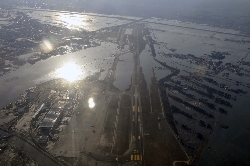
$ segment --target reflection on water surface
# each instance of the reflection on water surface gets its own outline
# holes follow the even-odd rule
[[[89,108],[91,108],[95,107],[95,103],[93,99],[94,98],[91,98],[88,100]]]
[[[49,40],[42,40],[44,41],[40,44],[40,48],[45,52],[51,52],[53,50],[53,46]]]
[[[86,21],[86,17],[88,16],[77,14],[73,14],[69,15],[64,13],[61,13],[57,16],[58,18],[64,25],[65,26],[69,29],[73,30],[77,30],[84,29],[84,28],[87,24]]]
[[[78,79],[82,73],[82,72],[79,66],[72,62],[68,62],[70,63],[67,63],[62,67],[57,70],[56,73],[59,76],[57,77],[63,78],[70,82],[72,82]]]

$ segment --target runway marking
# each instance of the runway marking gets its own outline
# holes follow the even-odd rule
[[[134,111],[134,105],[133,107],[133,113]]]
[[[140,121],[140,118],[138,118],[138,121]]]
[[[161,126],[159,122],[158,124],[158,128],[161,130]]]
[[[142,159],[141,155],[131,155],[131,160],[136,160],[134,161],[138,160],[136,161],[142,160]]]
[[[138,106],[138,112],[140,112],[140,108]]]
[[[136,155],[136,160],[140,160],[141,156],[142,155]]]

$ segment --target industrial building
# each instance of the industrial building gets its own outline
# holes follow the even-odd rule
[[[37,119],[44,110],[45,106],[44,102],[39,108],[39,110],[38,108],[36,112],[33,116],[32,119],[33,121],[37,120]]]
[[[53,132],[53,131],[58,125],[62,117],[62,109],[58,108],[54,108],[48,112],[42,121],[39,127],[40,131],[44,133],[48,133]]]

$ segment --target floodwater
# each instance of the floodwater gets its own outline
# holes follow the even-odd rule
[[[36,85],[37,84],[51,80],[51,79],[62,78],[65,76],[58,74],[57,70],[61,68],[68,63],[73,63],[78,66],[81,73],[77,79],[82,79],[90,75],[94,74],[102,69],[107,72],[112,65],[114,59],[112,56],[116,51],[117,44],[107,43],[102,43],[102,45],[97,47],[84,50],[59,56],[52,57],[38,62],[33,65],[27,64],[19,68],[18,70],[10,72],[0,78],[0,95],[5,97],[0,102],[0,107],[2,107],[8,103],[14,100],[27,89]],[[105,77],[105,73],[104,75],[101,77]]]
[[[115,80],[114,84],[118,89],[123,91],[124,90],[128,90],[131,84],[133,68],[133,55],[130,51],[129,53],[126,53],[119,56],[119,62],[117,64],[115,74]]]
[[[28,154],[32,159],[36,159],[34,160],[41,165],[49,165],[53,166],[58,164],[56,163],[52,160],[52,159],[48,157],[44,154],[42,153],[31,145],[25,142],[24,140],[17,137],[13,137],[11,138],[12,142],[12,146],[13,144],[19,151],[23,151],[24,154]]]
[[[205,144],[205,140],[209,140],[199,161],[199,165],[224,165],[233,161],[243,161],[243,163],[249,162],[250,146],[249,122],[250,112],[248,111],[250,107],[249,100],[249,66],[240,64],[239,61],[249,62],[249,44],[250,38],[241,34],[237,31],[229,29],[225,29],[190,23],[164,19],[150,18],[139,22],[144,24],[151,32],[151,36],[155,42],[153,46],[157,55],[153,57],[151,47],[147,44],[144,50],[139,55],[140,65],[149,89],[154,73],[158,82],[173,72],[166,68],[160,63],[164,63],[171,68],[180,70],[180,73],[164,83],[170,87],[166,89],[170,104],[181,110],[173,113],[173,118],[176,123],[176,129],[181,140],[183,140],[183,145],[189,155],[193,155],[197,149]],[[29,88],[43,82],[58,78],[64,78],[72,81],[82,79],[101,71],[99,78],[101,81],[107,76],[114,61],[114,54],[119,53],[117,49],[118,45],[111,42],[98,41],[101,45],[85,49],[77,52],[54,56],[47,59],[37,62],[33,65],[27,64],[0,77],[0,107],[17,99],[19,95]],[[15,9],[24,11],[28,14],[30,18],[35,19],[42,23],[78,31],[96,31],[105,28],[129,23],[142,18],[136,17],[110,16],[97,14],[75,13],[68,12],[22,9]],[[114,85],[119,89],[123,91],[129,88],[131,84],[131,80],[133,68],[133,53],[127,53],[120,56],[116,68]],[[179,102],[175,97],[201,108],[206,114],[198,112],[184,104]],[[215,102],[216,98],[222,99],[232,105]],[[213,98],[208,98],[210,89],[218,91],[213,93]],[[213,51],[223,53],[218,57],[213,57]],[[25,59],[29,58],[30,54],[26,54],[19,57],[21,59]],[[74,75],[68,72],[68,68],[75,70]],[[215,104],[211,107],[206,106],[206,102]],[[176,87],[186,89],[185,93],[183,90],[178,91]],[[222,113],[217,110],[223,109],[228,113]],[[238,90],[241,90],[247,93],[234,92]],[[190,129],[187,130],[183,129],[183,125]],[[220,127],[225,125],[229,128]],[[193,97],[186,95],[190,93]],[[184,78],[190,78],[188,81]]]
[[[95,31],[104,28],[111,27],[128,23],[130,23],[132,18],[132,20],[138,19],[140,18],[132,17],[124,17],[112,15],[113,16],[97,14],[85,13],[69,12],[65,11],[65,12],[56,11],[34,10],[31,13],[30,9],[26,10],[25,8],[19,8],[16,10],[27,11],[27,15],[33,19],[37,20],[42,23],[52,25],[52,26],[63,27],[73,30],[84,31],[82,30],[89,31]]]
[[[171,105],[175,106],[192,116],[193,119],[188,119],[186,114],[173,113],[173,115],[178,133],[184,144],[185,148],[189,154],[193,154],[193,148],[199,147],[204,142],[197,138],[196,133],[200,133],[204,138],[209,140],[207,145],[199,161],[199,165],[224,165],[238,161],[245,163],[249,162],[250,146],[249,139],[250,139],[248,118],[250,115],[249,95],[248,80],[246,76],[249,72],[248,66],[243,65],[239,65],[240,72],[245,73],[245,77],[239,76],[235,69],[218,69],[216,74],[211,70],[212,68],[205,65],[199,65],[192,60],[189,55],[193,55],[203,61],[221,62],[221,66],[226,65],[229,63],[238,66],[238,62],[247,58],[249,54],[249,46],[247,42],[236,42],[228,40],[237,38],[237,40],[249,39],[249,37],[240,35],[237,31],[221,29],[204,25],[185,24],[180,22],[151,19],[147,21],[149,26],[152,30],[153,39],[157,42],[154,46],[157,53],[156,59],[167,64],[169,66],[180,70],[179,76],[199,75],[200,80],[192,80],[188,82],[178,77],[171,78],[176,81],[181,81],[178,83],[172,82],[173,85],[188,87],[189,86],[202,90],[201,87],[196,87],[197,85],[204,84],[235,97],[236,101],[232,100],[228,100],[232,106],[232,108],[218,103],[214,103],[214,100],[205,97],[197,93],[193,93],[196,100],[192,99],[187,100],[188,97],[179,93],[175,90],[167,90],[168,95],[176,96],[194,105],[201,104],[200,108],[215,117],[213,118],[208,118],[181,104],[170,98],[169,99]],[[150,57],[149,46],[145,50],[140,56],[140,61],[148,82],[152,74],[148,74],[151,70],[146,66],[152,66],[152,57]],[[220,84],[226,84],[229,89],[241,89],[248,94],[238,94],[234,93],[208,82],[203,81],[203,77],[210,78]],[[211,57],[212,51],[225,53],[223,60],[216,60]],[[210,109],[198,101],[204,97],[208,102],[215,104],[215,109]],[[227,114],[221,114],[217,109],[222,108],[227,111]],[[191,132],[183,129],[183,124],[192,130]],[[203,128],[203,125],[212,125],[212,129]],[[220,127],[222,125],[228,125],[227,129]],[[223,76],[223,73],[228,73],[228,77]],[[171,26],[175,24],[179,25],[176,28]],[[221,96],[213,94],[217,97],[221,98]],[[211,73],[207,76],[205,72]],[[159,73],[156,69],[154,73]],[[240,81],[240,86],[236,83]],[[195,91],[190,90],[191,94]],[[200,120],[204,121],[201,124]],[[205,32],[200,29],[206,30]]]
[[[132,62],[118,62],[116,69],[115,78],[115,80],[114,85],[119,89],[123,91],[124,90],[128,89],[131,84],[132,78],[132,72],[133,67]]]

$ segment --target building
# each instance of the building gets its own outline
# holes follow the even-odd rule
[[[45,104],[43,103],[33,116],[32,119],[33,121],[37,120],[37,119],[44,110],[45,108]]]
[[[0,141],[7,139],[13,135],[9,133],[9,132],[2,129],[0,129]]]
[[[5,65],[5,60],[1,58],[0,59],[0,65],[3,66]]]
[[[52,110],[47,113],[45,117],[42,121],[39,127],[40,131],[44,133],[45,133],[49,134],[47,133],[53,132],[53,130],[57,127],[60,122],[62,118],[62,110],[58,108],[53,108]]]
[[[124,34],[125,35],[132,35],[133,33],[133,29],[127,28]]]
[[[69,99],[72,100],[76,99],[77,95],[77,90],[76,89],[72,89],[71,91],[70,89],[69,95]]]
[[[44,101],[44,104],[47,106],[45,107],[50,107],[52,103],[52,100],[50,98],[46,98]]]
[[[43,145],[47,144],[48,140],[48,136],[43,135],[43,136],[40,137],[38,141],[39,144]]]

